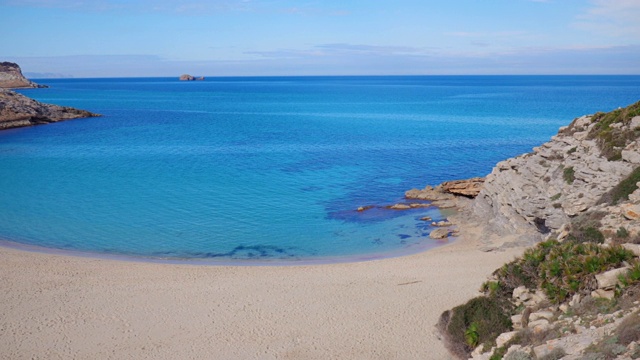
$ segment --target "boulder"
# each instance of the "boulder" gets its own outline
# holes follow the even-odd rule
[[[545,319],[549,321],[551,321],[554,317],[554,316],[553,312],[549,311],[537,311],[539,312],[534,312],[530,314],[530,321],[536,321],[541,319]]]
[[[529,290],[523,285],[514,289],[512,294],[512,298],[515,299],[521,299],[521,296],[524,294],[528,294],[529,292]]]
[[[639,182],[635,185],[639,188],[629,195],[629,200],[635,203],[640,203],[640,182]]]
[[[452,225],[452,223],[446,220],[445,221],[433,222],[432,221],[431,226],[438,227],[447,227]]]
[[[433,204],[423,203],[411,203],[409,204],[410,208],[425,208],[433,206],[431,205]]]
[[[613,290],[595,289],[597,290],[592,291],[591,293],[591,297],[594,298],[603,298],[609,300],[610,300],[614,299],[615,295],[615,291]]]
[[[603,273],[595,275],[596,278],[598,289],[605,289],[605,290],[614,288],[619,282],[618,277],[625,274],[629,271],[629,267],[622,267],[624,268],[619,268],[607,271]]]
[[[640,219],[640,205],[638,204],[625,204],[623,205],[622,206],[623,216],[629,220],[636,220]]]
[[[503,346],[508,342],[513,339],[518,332],[519,331],[510,331],[512,332],[508,332],[500,334],[496,339],[496,346],[499,348]]]
[[[632,252],[633,252],[636,257],[640,257],[640,244],[622,244],[622,247]]]
[[[528,324],[528,328],[532,329],[535,333],[540,333],[545,331],[550,328],[550,324],[548,320],[544,319],[537,319],[539,320],[529,322]]]
[[[450,181],[442,183],[441,186],[443,192],[458,195],[474,198],[478,195],[482,188],[485,180],[484,178],[477,177],[471,179]]]
[[[366,206],[361,206],[357,208],[357,211],[360,212],[362,212],[373,208],[376,207],[372,205],[368,205]]]
[[[438,240],[442,239],[446,239],[449,235],[449,230],[445,228],[439,228],[432,231],[431,232],[429,236],[430,236],[430,238]]]
[[[443,200],[450,200],[455,197],[451,194],[443,193],[440,189],[436,189],[430,186],[428,186],[421,190],[417,189],[412,189],[406,192],[405,193],[405,198],[409,199],[426,200],[430,201]]]
[[[407,204],[395,204],[387,207],[388,209],[397,210],[406,210],[411,209],[411,206]]]

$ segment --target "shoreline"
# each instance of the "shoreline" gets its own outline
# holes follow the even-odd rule
[[[452,243],[411,255],[367,261],[293,266],[206,266],[124,261],[32,252],[0,247],[3,292],[0,296],[5,312],[0,339],[0,351],[11,358],[178,358],[217,358],[306,359],[344,358],[357,359],[410,358],[451,358],[434,329],[440,314],[455,304],[462,303],[477,294],[479,285],[498,267],[521,253],[521,248],[495,252],[481,252],[478,225],[460,223],[462,236]]]
[[[458,237],[451,236],[445,241],[425,238],[423,243],[406,246],[392,251],[374,252],[363,254],[311,257],[299,259],[233,259],[221,257],[217,258],[168,258],[110,253],[105,253],[77,250],[52,248],[13,241],[0,238],[0,249],[4,248],[33,253],[74,257],[90,259],[109,260],[131,263],[140,263],[201,266],[247,266],[251,267],[258,266],[276,266],[289,267],[313,265],[324,265],[365,262],[409,256],[434,250],[444,246],[450,246],[458,242]],[[432,243],[438,243],[432,247]]]

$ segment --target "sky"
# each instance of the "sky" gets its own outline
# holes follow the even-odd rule
[[[325,0],[211,0],[170,1],[166,0],[0,0],[0,61],[17,62],[29,77],[125,77],[178,76],[184,73],[198,76],[375,75],[640,74],[640,0]]]

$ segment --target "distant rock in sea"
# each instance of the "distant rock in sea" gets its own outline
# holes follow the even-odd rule
[[[202,76],[197,78],[191,75],[187,74],[184,74],[179,77],[180,82],[181,81],[201,81],[206,79]]]
[[[18,64],[10,62],[0,62],[0,88],[10,89],[13,88],[47,88],[48,86],[44,85],[40,85],[33,82],[25,78]]]
[[[13,88],[46,88],[47,86],[35,84],[24,77],[18,64],[7,62],[0,62],[0,130],[28,126],[43,124],[78,118],[91,117],[96,117],[101,115],[74,108],[42,103],[8,89]]]

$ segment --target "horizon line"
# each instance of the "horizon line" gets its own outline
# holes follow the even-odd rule
[[[195,80],[189,81],[181,80],[184,82],[192,82],[205,81],[209,78],[271,78],[275,77],[284,78],[301,78],[305,77],[309,78],[316,77],[314,78],[329,77],[335,78],[346,77],[451,77],[466,76],[489,77],[514,77],[518,76],[537,77],[584,76],[640,76],[640,73],[634,74],[614,74],[601,73],[597,74],[405,74],[401,75],[397,74],[379,74],[363,75],[359,74],[349,75],[260,75],[192,75],[195,77],[204,77],[204,80]],[[30,72],[25,72],[25,77],[32,80],[54,80],[77,79],[148,79],[171,78],[179,78],[181,75],[145,76],[114,76],[70,77],[49,77],[27,76]]]

